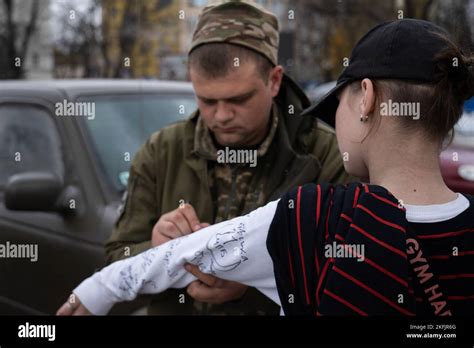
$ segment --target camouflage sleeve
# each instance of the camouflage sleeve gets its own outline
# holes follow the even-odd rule
[[[345,171],[342,156],[339,150],[335,132],[334,129],[323,123],[315,120],[315,126],[312,132],[312,136],[308,137],[308,151],[318,158],[322,168],[316,182],[325,182],[335,184],[341,183],[343,184],[359,180],[355,177],[350,175]]]
[[[151,248],[151,237],[152,229],[158,218],[160,209],[158,200],[160,188],[157,185],[158,168],[157,163],[159,160],[156,156],[156,145],[159,132],[153,135],[140,149],[135,156],[131,167],[127,190],[124,195],[120,214],[113,229],[111,236],[105,245],[107,261],[106,259],[107,264],[123,259],[127,257],[136,255],[145,250]]]

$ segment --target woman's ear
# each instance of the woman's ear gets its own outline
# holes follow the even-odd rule
[[[375,95],[374,86],[373,82],[369,79],[366,78],[361,81],[362,100],[361,98],[360,105],[360,111],[361,115],[366,116],[367,116],[373,112],[375,108]]]

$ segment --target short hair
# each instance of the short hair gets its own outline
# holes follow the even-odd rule
[[[399,121],[401,131],[422,130],[429,139],[440,141],[446,140],[446,136],[450,136],[449,142],[451,142],[454,135],[453,128],[460,118],[462,114],[464,101],[474,95],[474,53],[464,53],[458,45],[445,35],[435,33],[446,42],[446,48],[442,49],[435,57],[439,77],[439,81],[435,83],[425,83],[393,79],[376,79],[372,80],[378,105],[385,100],[390,99],[394,102],[400,103],[407,102],[418,102],[420,106],[420,112],[421,118],[415,122],[410,118],[406,117]],[[360,90],[360,81],[356,81],[350,85],[353,91]],[[454,58],[459,59],[459,65],[453,69],[452,63]],[[374,125],[378,125],[380,118]]]
[[[239,58],[239,64],[247,62],[254,62],[258,72],[266,85],[270,71],[273,67],[273,63],[267,58],[261,54],[251,49],[238,45],[227,43],[207,43],[193,49],[189,55],[188,66],[190,68],[196,69],[207,77],[212,78],[218,78],[223,77],[230,73],[234,67],[235,58]]]

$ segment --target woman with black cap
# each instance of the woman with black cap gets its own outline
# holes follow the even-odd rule
[[[464,55],[449,39],[445,31],[432,23],[419,20],[407,19],[379,25],[368,32],[354,48],[349,65],[339,78],[336,87],[318,104],[306,111],[336,125],[338,143],[345,160],[345,168],[351,174],[369,180],[370,185],[354,184],[348,186],[312,185],[301,187],[281,198],[268,238],[268,247],[275,266],[275,275],[285,314],[358,314],[363,315],[386,314],[432,314],[437,315],[472,314],[474,310],[474,198],[453,192],[445,185],[439,168],[439,152],[462,113],[463,102],[474,94],[474,57]],[[353,257],[337,257],[337,251],[344,256],[356,254],[355,245],[363,250],[364,262],[355,262]],[[288,209],[283,202],[294,200],[296,209]],[[293,303],[282,301],[291,294],[295,294]]]
[[[207,273],[210,284],[218,277],[241,282],[257,288],[281,306],[285,314],[334,315],[461,315],[474,313],[474,198],[450,191],[442,179],[438,159],[443,143],[460,117],[464,101],[474,94],[474,57],[466,55],[450,41],[446,32],[430,22],[406,19],[379,25],[367,33],[354,48],[349,65],[342,73],[335,88],[319,103],[305,111],[335,125],[340,149],[349,173],[368,180],[370,184],[355,183],[348,185],[311,184],[300,187],[248,215],[208,227],[188,236],[171,241],[137,256],[110,265],[80,284],[69,301],[60,308],[57,314],[106,314],[114,303],[135,298],[138,294],[161,292],[170,287],[183,287],[193,281],[197,272]],[[199,271],[189,267],[188,263],[199,266]]]

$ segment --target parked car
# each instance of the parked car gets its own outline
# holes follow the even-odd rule
[[[463,115],[455,127],[455,131],[453,141],[441,154],[440,159],[442,173],[446,183],[452,190],[468,194],[474,195],[474,97],[465,102]]]
[[[54,81],[1,81],[0,86],[0,246],[9,247],[13,245],[37,245],[37,260],[13,257],[12,254],[0,260],[0,314],[53,314],[79,282],[104,265],[104,243],[109,236],[118,215],[117,210],[127,183],[129,167],[134,154],[152,133],[171,123],[184,119],[196,108],[192,84],[163,81],[115,80],[60,80]],[[73,107],[84,106],[83,111],[95,111],[81,117]],[[127,313],[128,308],[117,309],[116,313]]]

